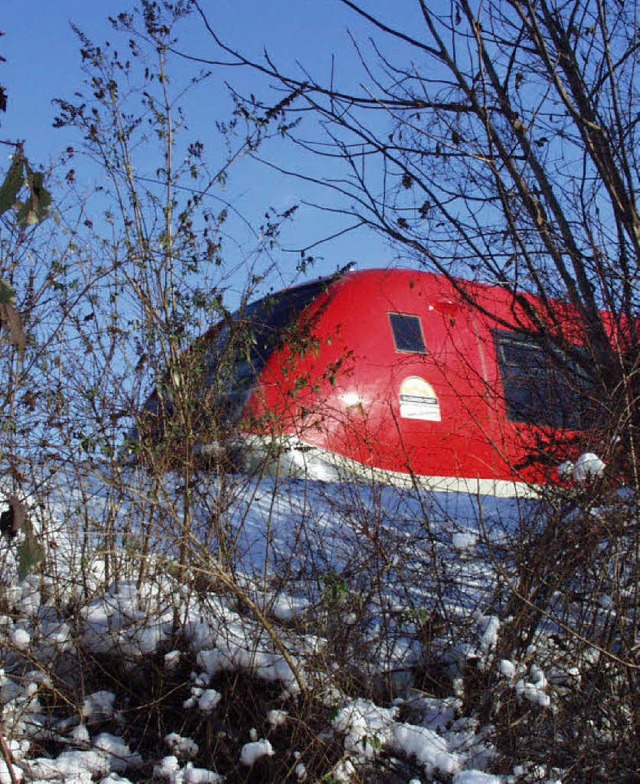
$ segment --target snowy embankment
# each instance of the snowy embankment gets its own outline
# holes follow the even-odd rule
[[[389,488],[227,479],[224,485],[210,481],[189,504],[187,519],[179,482],[159,489],[133,474],[116,489],[87,478],[49,481],[49,496],[33,511],[42,529],[47,555],[42,567],[20,582],[15,578],[15,542],[3,545],[5,588],[0,633],[4,664],[0,682],[3,747],[0,781],[120,782],[315,781],[409,781],[487,784],[529,779],[526,758],[501,775],[490,773],[498,762],[491,726],[472,705],[467,678],[469,670],[492,677],[503,697],[543,712],[553,710],[554,681],[562,687],[579,675],[577,667],[546,672],[533,647],[521,661],[497,656],[502,601],[509,578],[502,556],[523,520],[535,521],[535,504],[412,493]],[[537,780],[555,781],[553,772],[537,770]]]

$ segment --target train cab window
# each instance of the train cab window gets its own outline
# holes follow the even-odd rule
[[[581,430],[587,429],[593,414],[593,403],[589,395],[591,380],[589,374],[573,359],[556,349],[551,354],[533,337],[500,331],[495,331],[495,338],[499,367],[502,380],[508,419],[513,422],[520,422],[540,426]]]
[[[304,309],[327,289],[327,280],[322,280],[269,295],[233,313],[228,323],[223,325],[209,348],[206,359],[209,372],[207,382],[211,384],[211,379],[220,372],[220,366],[233,367],[234,380],[248,379],[253,382],[255,376],[261,371],[271,355],[282,343],[286,334],[296,323]]]
[[[427,352],[425,341],[420,318],[418,316],[395,313],[388,313],[397,352],[426,354]]]

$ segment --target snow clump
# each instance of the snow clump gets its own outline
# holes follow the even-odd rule
[[[426,727],[396,721],[398,709],[394,707],[390,708],[382,708],[367,700],[358,698],[341,710],[334,721],[334,727],[345,735],[344,746],[348,755],[360,762],[371,760],[385,748],[390,748],[409,757],[415,758],[424,768],[427,775],[431,776],[438,772],[450,776],[461,768],[461,757],[449,749],[447,740],[433,730]]]
[[[537,665],[531,665],[528,680],[522,679],[518,680],[515,687],[516,693],[529,701],[542,707],[549,707],[551,703],[551,699],[546,690],[548,686],[548,682],[544,673]]]
[[[176,756],[170,755],[161,760],[153,769],[153,780],[163,782],[163,784],[221,784],[223,777],[212,771],[194,767],[190,761],[182,768]]]
[[[274,751],[272,746],[268,739],[259,739],[261,740],[252,741],[244,745],[241,751],[240,760],[242,764],[249,767],[253,765],[257,759],[266,756],[273,756]]]
[[[565,480],[572,479],[577,483],[582,484],[594,478],[603,476],[606,465],[595,453],[588,452],[582,454],[575,463],[569,460],[563,462],[557,468],[557,472],[560,478]]]
[[[603,475],[606,465],[595,453],[584,453],[577,460],[573,470],[573,476],[576,482],[583,483],[594,477],[599,477]]]
[[[452,545],[454,549],[464,552],[466,551],[473,550],[476,546],[478,542],[478,537],[477,533],[467,531],[463,532],[457,532],[452,535]]]
[[[164,739],[166,744],[176,757],[186,759],[191,759],[198,755],[199,747],[197,743],[191,739],[174,732],[175,733],[169,733]]]

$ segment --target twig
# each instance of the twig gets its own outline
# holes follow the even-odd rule
[[[7,767],[11,781],[11,784],[19,784],[19,780],[16,776],[13,764],[11,752],[5,740],[4,735],[0,733],[0,751]]]

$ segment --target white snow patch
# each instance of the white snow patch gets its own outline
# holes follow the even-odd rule
[[[531,665],[528,680],[520,679],[515,685],[516,693],[529,701],[542,707],[549,707],[551,703],[551,699],[549,695],[546,691],[548,684],[545,674],[537,665]]]
[[[177,733],[170,733],[164,739],[166,744],[176,757],[186,759],[190,759],[194,757],[198,754],[199,748],[198,744],[190,738],[184,737]]]
[[[153,773],[153,778],[173,783],[178,781],[177,776],[180,772],[180,765],[178,759],[175,755],[170,755],[160,760],[160,762],[154,766]]]
[[[210,770],[194,767],[190,761],[182,769],[176,756],[170,754],[153,767],[153,780],[163,782],[166,784],[220,784],[224,780],[222,776]]]
[[[207,769],[199,768],[194,767],[193,763],[188,762],[182,771],[182,784],[221,784],[225,778],[216,773]]]
[[[283,621],[288,622],[304,613],[310,606],[310,602],[306,599],[301,597],[297,597],[285,594],[279,594],[273,602],[272,611],[275,617]]]
[[[476,547],[478,540],[478,535],[472,532],[458,532],[453,534],[452,539],[452,545],[456,550],[463,551],[469,551]]]
[[[113,716],[116,696],[113,692],[106,690],[101,690],[88,695],[85,699],[82,710],[82,715],[85,719],[96,720],[102,720]]]
[[[252,649],[247,635],[238,625],[234,631],[238,632],[235,640],[228,631],[225,638],[219,640],[219,648],[212,650],[201,650],[198,654],[197,661],[199,666],[212,677],[221,671],[246,670],[264,681],[281,681],[290,694],[297,694],[300,690],[297,680],[289,664],[281,654],[260,650]]]
[[[71,739],[75,741],[79,746],[88,745],[90,741],[90,735],[88,729],[84,723],[80,723],[71,731],[70,735]]]
[[[134,784],[127,778],[123,777],[116,773],[112,772],[106,777],[100,780],[99,784]]]
[[[573,469],[573,477],[576,482],[583,483],[594,477],[598,477],[603,475],[606,465],[595,453],[584,453],[577,460]]]
[[[0,759],[0,784],[13,784],[13,779],[6,762],[2,759]],[[21,768],[14,763],[12,766],[13,773],[19,782],[23,780],[23,772]]]
[[[260,740],[249,742],[242,747],[240,758],[241,763],[247,766],[252,766],[255,762],[258,759],[265,756],[273,756],[274,752],[273,748],[268,739],[260,739]]]
[[[11,637],[13,645],[17,648],[21,650],[26,650],[29,646],[31,642],[31,636],[27,630],[23,628],[18,628],[13,630]]]
[[[169,670],[173,670],[177,668],[179,664],[181,657],[181,652],[178,650],[174,650],[164,655],[164,661],[165,667]]]
[[[500,627],[500,619],[496,616],[484,616],[481,620],[481,626],[484,628],[480,642],[480,649],[482,654],[486,657],[489,653],[495,649],[498,641],[498,635]]]
[[[454,775],[452,782],[452,784],[504,784],[504,778],[500,776],[489,774],[476,770],[467,770],[465,771],[461,771]]]
[[[516,666],[513,662],[509,660],[504,659],[500,661],[499,666],[500,671],[503,676],[509,679],[514,678],[517,670]]]
[[[213,711],[220,701],[222,697],[222,695],[214,689],[205,689],[198,698],[198,708],[205,713],[209,713]]]
[[[276,728],[284,725],[287,721],[289,714],[285,710],[271,709],[267,715],[267,719],[272,728]]]
[[[561,463],[556,469],[559,477],[566,480],[572,478],[575,466],[574,461],[568,460]]]
[[[382,746],[389,744],[392,740],[394,719],[397,714],[397,708],[382,708],[368,700],[357,698],[340,711],[334,720],[334,727],[345,735],[345,751],[362,760],[371,759],[381,750]]]
[[[446,775],[451,775],[457,772],[461,766],[460,756],[449,751],[446,740],[435,732],[427,728],[408,724],[399,724],[395,727],[394,738],[394,745],[408,755],[415,757],[425,768],[425,772],[429,776],[433,775],[436,771]]]
[[[105,776],[110,772],[111,768],[109,760],[106,755],[96,751],[67,751],[60,754],[56,759],[36,758],[23,764],[31,780],[56,781],[56,780],[69,781],[73,779],[75,784],[89,784],[95,776]]]
[[[110,761],[111,769],[118,773],[124,772],[128,767],[132,766],[136,767],[142,765],[142,759],[138,753],[132,753],[127,743],[120,737],[104,732],[95,737],[93,741],[93,746],[99,751],[107,755]]]

